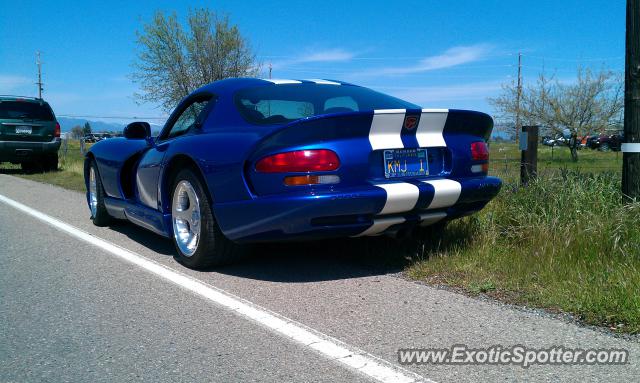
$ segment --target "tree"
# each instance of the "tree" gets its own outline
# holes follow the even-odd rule
[[[82,129],[82,135],[85,136],[92,133],[92,129],[90,124],[87,120],[84,125]]]
[[[202,85],[225,78],[254,76],[260,71],[254,53],[236,25],[231,25],[227,16],[219,17],[210,10],[202,8],[189,11],[187,23],[188,31],[184,31],[175,14],[165,15],[161,12],[156,13],[152,21],[144,26],[142,32],[137,32],[137,43],[139,49],[134,67],[133,80],[140,85],[141,92],[134,95],[140,102],[158,102],[164,110],[169,111],[183,98]]]
[[[597,132],[602,132],[608,127],[619,123],[622,116],[623,106],[623,87],[624,83],[619,74],[603,69],[595,74],[589,69],[578,69],[576,82],[565,83],[558,80],[553,76],[548,76],[541,72],[535,84],[523,88],[520,103],[520,112],[524,123],[530,125],[540,125],[561,134],[568,131],[571,138],[565,142],[571,150],[572,159],[577,162],[578,137]],[[504,85],[502,94],[496,98],[488,99],[501,116],[513,116],[517,109],[517,87],[515,83]]]
[[[84,133],[83,134],[83,129],[81,126],[77,125],[73,127],[72,126],[71,133],[72,138],[77,139],[79,139],[83,137]]]

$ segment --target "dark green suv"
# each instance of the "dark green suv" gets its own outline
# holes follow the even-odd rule
[[[60,146],[60,127],[51,108],[48,103],[41,99],[15,96],[0,96],[0,162],[20,163],[23,170],[28,171],[38,168],[46,170],[56,170],[58,166],[58,150]]]

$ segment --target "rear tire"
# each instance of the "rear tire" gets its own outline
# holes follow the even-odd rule
[[[599,150],[603,152],[609,152],[611,149],[609,144],[608,143],[604,143],[600,145]]]
[[[30,161],[26,162],[22,162],[21,165],[21,170],[27,173],[31,173],[35,171],[36,170],[36,166],[35,162]]]
[[[91,213],[91,219],[95,225],[101,227],[106,226],[110,223],[112,218],[109,214],[104,203],[104,190],[95,160],[91,160],[88,176],[89,190],[89,206]],[[56,161],[57,163],[57,156]]]
[[[216,221],[207,195],[198,176],[191,169],[183,169],[177,174],[172,183],[171,204],[172,213],[173,241],[178,254],[176,260],[189,268],[200,269],[229,264],[237,260],[243,253],[242,247],[227,239],[221,231]]]

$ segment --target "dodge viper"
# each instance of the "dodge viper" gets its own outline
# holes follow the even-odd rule
[[[271,241],[304,240],[406,233],[461,217],[479,211],[499,192],[502,180],[488,175],[488,138],[493,127],[492,117],[480,112],[446,109],[424,109],[411,103],[362,87],[334,80],[284,80],[243,78],[221,80],[199,88],[179,103],[158,135],[152,136],[148,122],[134,122],[125,127],[123,137],[100,141],[91,147],[85,158],[85,177],[88,203],[93,224],[107,226],[112,218],[125,219],[174,241],[179,261],[189,267],[200,268],[229,263],[237,257],[243,244]]]

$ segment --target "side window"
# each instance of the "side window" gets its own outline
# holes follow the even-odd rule
[[[166,138],[172,138],[183,134],[187,132],[198,120],[201,114],[206,107],[210,100],[211,99],[204,99],[200,100],[197,100],[187,107],[177,119],[171,128]]]

